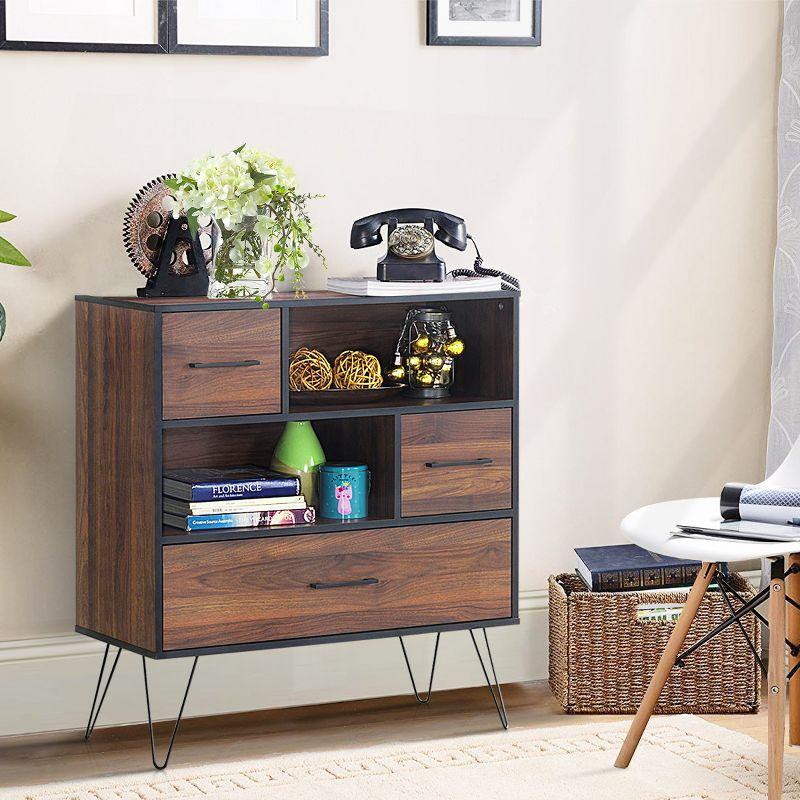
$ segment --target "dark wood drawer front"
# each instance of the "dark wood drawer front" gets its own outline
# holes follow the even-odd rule
[[[281,412],[280,310],[254,310],[168,313],[163,316],[162,339],[163,419],[180,419],[213,416],[227,416]]]
[[[163,553],[163,645],[165,650],[215,646],[503,618],[511,616],[511,521],[506,519],[357,531],[332,534],[315,534],[166,546]]]
[[[489,510],[510,508],[512,504],[512,409],[489,410],[437,413],[407,414],[402,417],[402,515],[408,516]]]

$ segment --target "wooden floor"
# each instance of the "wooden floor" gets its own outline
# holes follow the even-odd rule
[[[486,687],[436,693],[430,706],[417,706],[412,697],[406,696],[184,720],[169,766],[186,766],[275,755],[413,741],[500,730],[499,720]],[[82,731],[0,738],[0,786],[5,787],[114,775],[146,769],[151,764],[146,725],[96,729],[91,742],[84,743]],[[513,729],[578,725],[593,721],[610,721],[626,717],[565,715],[552,697],[545,681],[504,686],[504,695]],[[704,718],[766,742],[766,704],[757,715],[712,715]],[[162,747],[171,727],[163,722],[157,729]]]

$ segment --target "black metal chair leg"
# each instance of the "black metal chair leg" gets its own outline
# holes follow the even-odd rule
[[[503,728],[507,730],[509,726],[508,718],[500,685],[497,678],[487,634],[486,629],[482,628],[494,684],[490,679],[474,635],[474,630],[470,628],[469,632],[493,701],[499,716]]]
[[[100,689],[110,648],[109,644],[106,645],[96,688],[84,737],[85,741],[89,740],[92,734],[98,718],[122,651],[121,647],[118,649],[105,685],[102,695],[100,695]],[[98,695],[100,697],[98,705]]]
[[[146,662],[145,657],[142,655],[142,661],[146,702],[147,708],[148,724],[152,763],[155,769],[162,770],[167,766],[181,721],[199,656],[195,656],[193,662],[186,688],[176,721],[171,736],[165,758],[162,764],[159,764],[156,759],[155,746],[155,740],[151,712],[147,675]]]
[[[736,623],[746,642],[754,656],[756,661],[761,669],[765,679],[767,676],[767,669],[758,652],[754,644],[743,625],[741,619],[737,619]],[[735,609],[727,593],[724,580],[718,580],[718,584],[720,593],[724,600],[731,615],[735,615]]]
[[[425,705],[430,703],[432,692],[432,687],[441,632],[437,632],[436,637],[429,683],[427,694],[423,701],[417,689],[409,659],[403,640],[402,636],[398,637],[400,642],[403,654],[411,682],[413,691],[417,702]]]

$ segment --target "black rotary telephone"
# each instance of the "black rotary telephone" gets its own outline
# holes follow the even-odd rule
[[[377,263],[377,279],[383,281],[443,281],[445,277],[445,263],[434,251],[435,240],[461,251],[466,250],[468,237],[464,220],[454,215],[430,209],[410,208],[385,211],[356,220],[352,226],[350,242],[352,248],[358,249],[380,244],[382,240],[381,229],[384,225],[388,226],[387,252]]]
[[[377,262],[377,278],[381,281],[444,281],[446,273],[446,263],[434,252],[435,239],[462,252],[466,249],[468,240],[472,241],[477,255],[472,269],[459,268],[450,272],[451,277],[466,277],[489,276],[500,278],[504,289],[519,290],[519,281],[511,275],[481,266],[483,261],[474,238],[467,233],[464,219],[449,213],[429,209],[411,208],[385,211],[356,220],[353,224],[350,239],[352,249],[360,249],[382,243],[381,227],[388,225],[387,253]]]

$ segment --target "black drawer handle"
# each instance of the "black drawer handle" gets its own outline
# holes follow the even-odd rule
[[[243,360],[241,361],[213,362],[192,362],[187,365],[191,368],[221,368],[257,366],[261,364],[261,360]]]
[[[310,583],[309,587],[313,589],[328,589],[374,585],[378,584],[379,580],[375,578],[364,578],[359,580],[355,580],[334,582],[318,582]]]
[[[462,466],[481,466],[488,465],[493,463],[493,459],[489,458],[476,458],[478,459],[466,460],[440,461],[426,462],[425,466],[428,468],[442,468]]]

